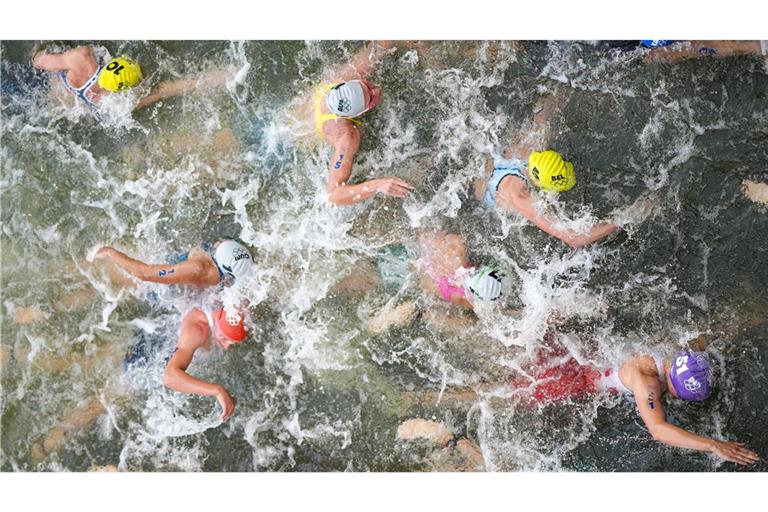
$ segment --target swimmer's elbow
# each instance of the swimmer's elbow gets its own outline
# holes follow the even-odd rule
[[[351,204],[355,201],[350,202],[350,195],[348,191],[344,189],[344,185],[340,186],[337,186],[332,190],[328,192],[327,197],[327,201],[333,206],[343,206]]]
[[[667,445],[672,445],[661,432],[655,431],[650,431],[651,435],[654,440],[654,441]]]
[[[580,248],[584,246],[585,244],[583,240],[580,237],[565,233],[557,237],[559,238],[570,247],[575,250]]]
[[[172,389],[172,385],[173,379],[171,370],[167,367],[164,371],[162,381],[164,386]]]
[[[164,371],[162,380],[165,387],[176,390],[176,384],[178,380],[177,374],[179,369],[167,366]]]
[[[666,430],[663,423],[658,424],[653,424],[647,425],[648,430],[653,439],[658,442],[665,444],[670,444],[666,434]]]

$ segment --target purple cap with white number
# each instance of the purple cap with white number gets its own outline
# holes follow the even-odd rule
[[[710,377],[711,373],[709,361],[704,353],[688,351],[684,351],[675,355],[674,359],[669,372],[669,376],[676,394],[680,399],[692,401],[701,401],[706,399],[711,395]]]

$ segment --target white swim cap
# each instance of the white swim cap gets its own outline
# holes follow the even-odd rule
[[[245,276],[252,265],[252,259],[249,251],[242,245],[232,240],[224,240],[218,246],[215,251],[214,258],[221,271],[234,278],[239,278]]]
[[[485,266],[474,273],[466,279],[465,284],[478,298],[487,301],[493,301],[502,295],[501,279],[496,270],[489,266]]]
[[[358,116],[366,111],[365,97],[363,87],[360,80],[354,80],[341,83],[333,87],[329,92],[326,99],[327,105],[330,111],[337,116],[350,118]]]

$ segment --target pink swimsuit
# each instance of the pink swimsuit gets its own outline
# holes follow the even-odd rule
[[[452,298],[466,298],[465,289],[462,287],[456,286],[450,283],[455,280],[455,276],[438,276],[431,265],[427,264],[427,269],[430,275],[434,280],[441,295],[447,302],[452,302]]]
[[[438,288],[442,296],[446,301],[451,302],[452,297],[465,298],[465,292],[464,288],[451,285],[449,277],[445,276],[435,280]]]

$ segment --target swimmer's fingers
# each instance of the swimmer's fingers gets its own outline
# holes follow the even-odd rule
[[[233,399],[229,393],[224,388],[220,388],[222,389],[217,393],[216,397],[218,401],[222,408],[222,413],[220,417],[221,421],[225,421],[233,414],[235,407],[235,403]]]
[[[395,183],[402,187],[406,188],[410,190],[413,190],[414,188],[411,184],[401,179],[397,178],[391,178]]]
[[[391,196],[404,198],[405,197],[410,193],[410,190],[403,187],[397,186],[392,186],[387,194]]]
[[[220,417],[222,421],[226,421],[233,414],[234,410],[234,403],[231,403],[233,404],[227,406],[223,411]]]
[[[397,178],[386,178],[379,181],[378,192],[387,195],[397,197],[406,197],[411,191],[413,187],[406,182]]]
[[[742,446],[740,446],[735,449],[742,458],[750,463],[756,462],[760,459],[759,455],[755,452],[745,447],[743,443],[737,443]]]
[[[393,177],[387,177],[389,178],[384,178],[380,180],[382,184],[394,184],[408,189],[412,189],[414,188],[411,184],[406,181],[399,178]]]
[[[752,464],[759,460],[759,456],[754,452],[745,447],[743,443],[728,441],[719,442],[715,451],[716,455],[728,461],[736,463],[740,465],[745,465]]]

